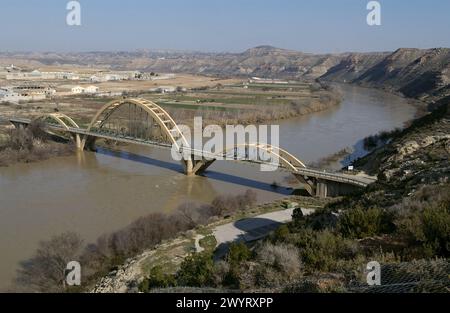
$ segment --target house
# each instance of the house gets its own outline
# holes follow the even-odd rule
[[[72,94],[81,94],[85,92],[85,88],[84,88],[80,86],[75,86],[77,87],[73,87],[71,90]]]
[[[96,75],[92,75],[89,79],[89,81],[94,82],[101,82],[103,79]]]
[[[99,89],[99,87],[95,86],[91,86],[93,85],[89,86],[85,88],[84,89],[84,93],[91,94],[93,94],[98,93]]]
[[[21,101],[29,101],[42,100],[46,98],[45,88],[36,86],[19,86],[15,87],[8,87],[0,88],[0,102],[12,102],[17,103]]]

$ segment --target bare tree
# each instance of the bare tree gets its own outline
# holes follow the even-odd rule
[[[16,283],[22,290],[33,292],[63,292],[66,290],[65,279],[65,271],[67,264],[71,261],[77,261],[83,241],[77,234],[69,232],[53,237],[48,241],[41,242],[34,256],[20,263],[20,267],[16,281]]]

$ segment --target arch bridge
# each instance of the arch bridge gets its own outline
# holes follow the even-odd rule
[[[332,173],[309,168],[297,157],[285,150],[268,144],[252,143],[244,144],[247,149],[258,149],[278,160],[279,164],[271,164],[266,161],[251,160],[248,155],[240,156],[235,153],[242,145],[228,147],[217,153],[212,153],[191,148],[190,144],[177,124],[168,112],[154,102],[138,98],[140,99],[118,99],[104,105],[95,115],[86,129],[81,128],[73,119],[63,113],[54,113],[42,115],[32,120],[24,118],[11,118],[7,120],[17,127],[25,127],[36,120],[45,123],[46,131],[55,134],[69,134],[76,143],[78,149],[82,150],[86,149],[95,150],[95,140],[102,139],[118,142],[165,148],[175,148],[183,156],[181,160],[186,175],[202,174],[217,159],[229,159],[232,152],[231,160],[250,162],[277,166],[292,173],[304,186],[310,195],[323,197],[343,195],[365,187],[376,180],[372,177],[351,175],[340,173]]]

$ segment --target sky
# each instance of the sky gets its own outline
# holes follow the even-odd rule
[[[69,26],[66,22],[68,0],[0,0],[0,52],[25,51],[44,51],[67,52],[90,51],[132,51],[140,49],[161,49],[215,52],[240,52],[255,46],[266,45],[312,53],[336,53],[350,51],[392,51],[401,47],[429,48],[434,47],[450,47],[450,0],[379,0],[381,7],[381,26],[369,26],[366,21],[368,0],[83,0],[79,0],[81,7],[81,26]]]

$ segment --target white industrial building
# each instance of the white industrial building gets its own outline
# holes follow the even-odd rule
[[[5,68],[5,71],[0,73],[4,77],[8,80],[80,80],[94,82],[116,81],[123,80],[151,80],[150,74],[145,74],[138,71],[122,71],[106,72],[100,71],[94,74],[90,73],[57,72],[42,72],[38,70],[34,70],[30,72],[24,72],[20,69],[12,66],[8,68]]]
[[[99,87],[95,86],[88,86],[87,88],[86,86],[84,93],[91,94],[93,94],[98,93],[99,89]]]
[[[0,88],[0,102],[13,102],[17,103],[21,101],[33,101],[46,99],[47,96],[52,96],[57,92],[53,88],[34,85],[24,85],[22,86],[4,87]]]
[[[158,87],[157,87],[149,89],[150,92],[167,93],[174,93],[176,91],[176,87],[172,86],[160,86]]]
[[[80,86],[75,86],[77,87],[73,87],[71,90],[72,94],[80,94],[84,93],[84,88]]]
[[[95,94],[99,92],[99,87],[95,86],[81,87],[83,86],[76,86],[71,89],[72,94]]]

